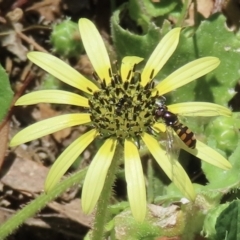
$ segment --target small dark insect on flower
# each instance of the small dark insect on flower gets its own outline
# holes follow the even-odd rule
[[[173,113],[169,111],[168,110],[167,106],[165,105],[163,101],[159,101],[158,103],[157,101],[157,108],[155,112],[155,117],[157,121],[160,117],[164,122],[165,124],[173,129],[179,137],[189,148],[194,149],[196,146],[196,139],[194,133],[186,126],[180,122],[176,114]]]

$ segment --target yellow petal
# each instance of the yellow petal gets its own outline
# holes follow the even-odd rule
[[[141,84],[144,86],[152,79],[156,76],[161,69],[171,56],[175,50],[178,44],[181,28],[174,28],[164,36],[151,55],[145,66],[141,75]]]
[[[163,95],[184,85],[208,73],[215,69],[220,63],[219,59],[215,57],[204,57],[199,59],[198,59],[191,62],[178,69],[158,84],[155,88],[159,93],[161,95]]]
[[[106,83],[109,84],[111,80],[110,71],[111,73],[111,66],[108,54],[102,38],[95,26],[91,21],[85,18],[81,18],[79,21],[79,29],[83,44],[86,52],[96,72],[100,79],[105,79]]]
[[[78,138],[65,149],[63,153],[59,156],[52,166],[49,172],[45,181],[45,191],[47,192],[51,191],[53,187],[54,187],[69,168],[77,158],[93,140],[94,140],[98,133],[95,129],[93,129]]]
[[[162,123],[155,123],[152,128],[154,128],[152,129],[156,132],[166,132],[167,126],[166,128],[166,124]]]
[[[88,214],[92,212],[98,200],[102,190],[108,170],[112,161],[116,147],[117,141],[113,139],[107,139],[102,146],[98,151],[96,155],[92,161],[90,165],[85,178],[83,187],[82,192],[82,208],[85,213]]]
[[[66,91],[58,90],[42,90],[40,91],[32,92],[25,95],[21,97],[17,100],[15,104],[16,106],[21,105],[29,105],[39,103],[51,103],[68,104],[72,105],[85,107],[89,107],[88,100],[88,99],[77,94]]]
[[[181,144],[181,148],[193,155],[199,158],[204,161],[209,163],[222,169],[228,170],[229,169],[232,167],[229,161],[226,160],[223,156],[213,149],[205,144],[197,140],[196,147],[195,149],[191,149],[187,147],[184,143],[179,141],[179,144]]]
[[[123,81],[124,82],[128,80],[132,80],[131,79],[133,76],[133,69],[136,64],[140,63],[140,62],[144,59],[139,57],[133,56],[126,56],[128,57],[124,57],[122,61],[121,68],[121,77]]]
[[[32,125],[22,130],[13,137],[10,143],[10,146],[15,146],[41,137],[58,131],[66,128],[91,122],[90,115],[91,114],[83,114],[76,113],[72,114],[69,114],[53,117],[49,119],[43,120]]]
[[[144,178],[143,171],[139,154],[138,150],[135,144],[130,140],[125,140],[124,150],[125,162],[125,173],[127,185],[128,197],[132,213],[134,217],[137,221],[142,222],[144,219],[146,215],[146,209],[147,205],[146,200],[146,192]]]
[[[176,186],[182,193],[184,196],[190,200],[194,200],[196,196],[195,193],[193,186],[188,176],[185,171],[182,167],[180,163],[175,159],[170,160],[166,153],[166,151],[162,149],[156,139],[155,139],[150,135],[146,133],[142,136],[142,139],[148,148],[151,153],[154,157],[160,166],[166,174],[173,182]]]
[[[232,114],[231,110],[227,108],[217,104],[204,102],[187,102],[183,103],[179,103],[170,105],[168,105],[169,112],[170,111],[176,114],[180,114],[184,116],[188,116],[192,117],[199,116],[204,116],[209,117],[222,115],[225,116],[231,116]]]
[[[69,85],[79,89],[87,93],[92,94],[94,92],[99,90],[99,88],[93,83],[86,78],[73,68],[58,58],[54,56],[47,53],[41,52],[31,52],[27,54],[28,59],[55,77]]]

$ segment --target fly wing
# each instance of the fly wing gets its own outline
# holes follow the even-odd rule
[[[178,159],[180,152],[181,148],[179,142],[180,141],[181,141],[177,135],[171,127],[167,127],[165,132],[162,132],[158,134],[158,138],[160,143],[162,147],[166,149],[166,154],[168,158],[171,163],[174,163],[175,160]]]

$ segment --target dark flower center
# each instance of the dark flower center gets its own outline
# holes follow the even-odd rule
[[[152,91],[154,87],[154,83],[150,82],[144,87],[140,84],[141,80],[140,74],[134,73],[132,78],[125,81],[124,82],[119,74],[115,74],[111,76],[111,83],[107,86],[104,80],[101,83],[101,90],[94,93],[92,97],[89,100],[90,110],[92,123],[103,138],[111,136],[111,137],[115,137],[121,142],[127,138],[139,139],[139,137],[143,132],[148,131],[151,126],[156,122],[154,117],[155,113],[157,96],[152,96]]]

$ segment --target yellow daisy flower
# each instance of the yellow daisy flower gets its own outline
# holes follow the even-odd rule
[[[10,145],[15,146],[52,133],[68,127],[84,124],[91,125],[92,129],[78,138],[60,155],[51,168],[45,183],[45,192],[50,191],[56,184],[76,159],[94,139],[99,138],[104,139],[104,142],[91,162],[84,183],[82,193],[82,208],[85,213],[91,213],[96,205],[103,187],[107,173],[113,159],[117,144],[123,144],[125,171],[128,196],[132,213],[136,220],[142,221],[146,214],[146,194],[144,177],[138,146],[141,141],[145,144],[162,169],[180,190],[184,196],[191,200],[195,200],[195,193],[191,182],[183,168],[176,159],[169,160],[165,150],[153,136],[154,131],[166,131],[166,125],[163,119],[156,119],[156,103],[165,94],[190,82],[206,74],[216,68],[220,64],[219,59],[212,57],[205,57],[191,62],[177,70],[155,86],[153,82],[154,78],[175,50],[179,40],[180,28],[175,28],[165,35],[155,49],[146,64],[141,74],[134,73],[134,66],[144,59],[134,56],[129,56],[124,58],[119,72],[113,73],[108,55],[101,36],[92,22],[86,19],[79,19],[79,26],[80,32],[85,49],[96,72],[95,76],[97,83],[92,82],[61,60],[49,54],[40,52],[30,52],[27,57],[35,64],[62,81],[84,92],[85,96],[61,90],[45,90],[33,92],[25,95],[18,99],[15,105],[28,105],[42,102],[51,103],[70,104],[83,107],[87,110],[83,113],[73,113],[55,117],[34,124],[17,133],[11,141]],[[194,116],[213,116],[220,115],[231,116],[231,111],[224,107],[211,103],[189,102],[169,105],[168,109],[171,113],[189,116],[194,111]],[[207,162],[224,169],[228,169],[232,166],[224,157],[197,139],[196,146],[193,150],[182,142],[181,147],[190,153]]]

